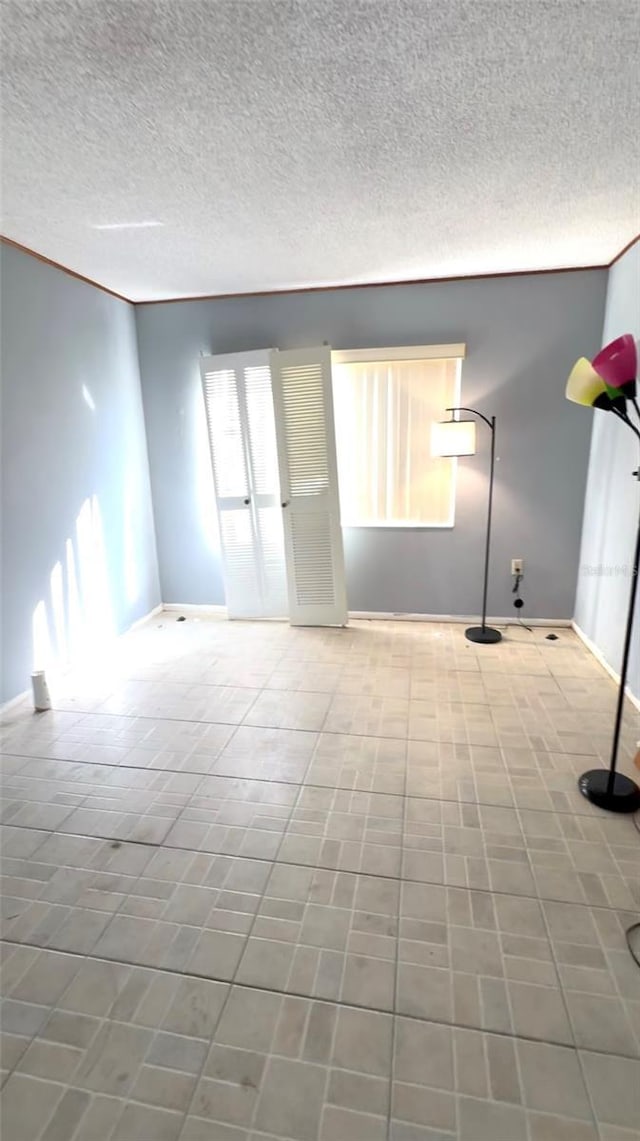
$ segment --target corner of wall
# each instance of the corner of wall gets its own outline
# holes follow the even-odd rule
[[[596,410],[592,412],[593,424],[583,519],[579,570],[574,613],[575,622],[609,668],[616,674],[620,671],[624,635],[628,613],[632,556],[640,502],[640,484],[630,475],[640,461],[636,438],[615,417]],[[602,342],[607,343],[624,333],[631,332],[636,338],[640,338],[640,241],[636,241],[609,269]],[[628,674],[628,685],[634,696],[640,697],[640,600],[633,619],[635,632]]]

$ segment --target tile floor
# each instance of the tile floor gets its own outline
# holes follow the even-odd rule
[[[100,674],[70,678],[54,692],[54,711],[35,716],[24,703],[9,710],[2,733],[3,1009],[2,1013],[3,1141],[631,1141],[640,1137],[640,974],[625,945],[625,930],[640,914],[640,837],[633,819],[601,813],[578,795],[576,776],[608,759],[615,686],[569,630],[548,642],[545,630],[511,629],[499,647],[467,644],[461,626],[357,621],[345,630],[294,630],[285,625],[186,620],[167,613],[121,641],[117,656]],[[627,707],[622,762],[630,770],[640,715]]]

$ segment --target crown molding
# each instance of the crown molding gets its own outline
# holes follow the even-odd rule
[[[611,262],[603,264],[501,272],[400,280],[367,282],[359,282],[331,285],[285,288],[273,290],[187,296],[137,301],[136,305],[156,305],[203,301],[217,301],[248,298],[273,297],[288,295],[301,295],[363,289],[376,289],[487,280],[504,278],[525,277],[583,272],[608,269]]]
[[[608,266],[609,269],[621,259],[640,239],[640,233],[639,233],[627,243],[611,261]]]
[[[39,261],[44,264],[52,267],[81,282],[89,285],[117,299],[133,305],[133,300],[93,279],[81,274],[66,266],[0,233],[0,243],[5,244],[10,247],[18,250]]]
[[[213,301],[293,295],[300,295],[361,289],[374,289],[489,280],[607,270],[618,262],[640,239],[640,233],[631,239],[608,263],[589,265],[473,274],[387,281],[366,282],[304,287],[296,287],[268,290],[182,296],[147,300],[134,300],[12,239],[0,234],[0,242],[18,250],[64,273],[109,295],[134,306],[171,304],[202,301]]]

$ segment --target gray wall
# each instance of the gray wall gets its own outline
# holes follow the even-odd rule
[[[463,365],[462,401],[498,418],[496,503],[489,613],[513,615],[509,559],[520,555],[526,562],[525,616],[572,618],[591,425],[589,414],[582,416],[564,398],[565,380],[576,355],[594,353],[600,345],[607,271],[577,271],[568,273],[470,281],[139,306],[136,315],[163,601],[216,604],[224,602],[198,368],[198,355],[274,346],[282,349],[326,342],[337,348],[465,341],[468,355]],[[349,609],[472,615],[479,610],[487,488],[488,438],[479,428],[480,454],[459,463],[456,523],[454,530],[349,529],[345,533]]]
[[[64,631],[61,640],[78,640],[70,624],[96,630],[96,637],[110,627],[118,634],[160,601],[133,307],[3,244],[0,250],[2,315],[2,699],[8,699],[28,687],[33,658],[32,620],[35,608],[44,601],[56,657],[59,649],[55,630],[56,613]],[[51,572],[61,563],[61,602],[51,584]],[[94,501],[94,526],[86,527],[90,501]],[[78,590],[74,588],[70,565],[76,570]]]
[[[620,669],[630,587],[630,570],[640,503],[640,484],[631,477],[640,460],[638,442],[630,431],[609,413],[583,411],[586,418],[594,416],[575,613],[577,623],[616,671]],[[605,344],[624,333],[632,333],[640,339],[640,242],[610,269],[603,339]],[[634,634],[628,679],[631,690],[640,698],[640,604],[636,607]]]

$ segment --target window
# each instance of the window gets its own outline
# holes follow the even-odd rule
[[[334,408],[342,523],[346,526],[449,527],[453,526],[456,461],[430,457],[431,423],[446,418],[445,409],[459,404],[460,367],[465,345],[449,345],[340,352],[333,352]]]

